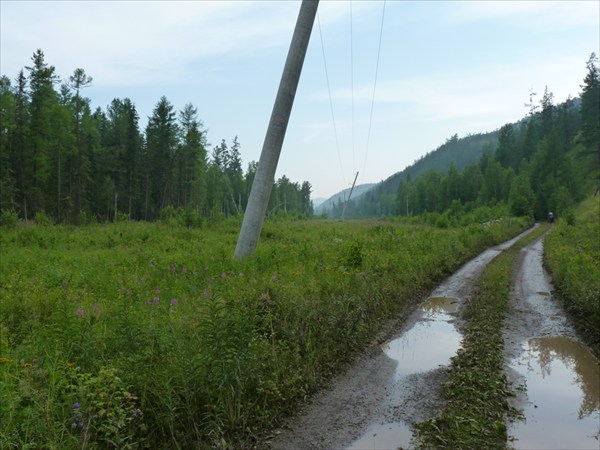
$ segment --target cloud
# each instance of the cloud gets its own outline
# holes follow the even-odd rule
[[[520,1],[488,1],[452,2],[452,6],[446,19],[451,22],[478,22],[486,20],[502,20],[509,24],[530,30],[562,31],[582,26],[598,24],[600,12],[600,4],[595,1],[582,0],[558,1]]]
[[[51,63],[62,70],[70,70],[74,62],[108,84],[143,84],[168,79],[195,60],[262,50],[282,45],[287,47],[298,9],[298,2],[220,2],[214,1],[186,2],[47,2],[2,2],[2,71],[16,72],[28,62],[23,55],[30,55],[38,48],[42,49]]]
[[[554,93],[556,102],[564,101],[568,95],[575,96],[579,94],[579,85],[584,76],[583,61],[578,54],[574,56],[540,60],[492,66],[482,66],[472,69],[423,74],[417,76],[382,79],[377,85],[375,95],[376,110],[382,105],[395,105],[426,121],[464,119],[488,116],[517,120],[520,113],[525,114],[524,104],[531,88],[541,93],[546,85]],[[374,86],[367,84],[356,86],[354,93],[347,87],[332,90],[331,95],[334,105],[340,111],[345,109],[339,105],[349,105],[353,96],[356,110],[369,112]],[[330,102],[327,90],[320,89],[309,95],[314,102]]]

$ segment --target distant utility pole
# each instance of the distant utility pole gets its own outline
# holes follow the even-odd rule
[[[357,172],[354,179],[349,195],[344,204],[343,210],[342,211],[341,220],[345,220],[344,219],[346,208],[350,200],[359,172]]]
[[[300,9],[294,32],[288,53],[262,150],[243,221],[234,256],[240,258],[253,254],[257,245],[273,185],[275,173],[300,76],[318,5],[318,0],[303,0]]]

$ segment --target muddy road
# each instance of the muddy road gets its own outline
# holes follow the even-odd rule
[[[542,267],[543,241],[539,240],[521,250],[516,277],[512,290],[511,299],[513,312],[505,327],[504,336],[507,372],[515,386],[524,386],[525,390],[517,389],[518,396],[514,405],[523,410],[525,420],[513,424],[508,431],[514,438],[513,446],[517,448],[570,449],[600,449],[600,368],[598,361],[585,345],[578,341],[575,330],[557,301],[553,297],[553,289],[550,278]]]
[[[343,373],[334,379],[329,387],[318,394],[296,416],[289,418],[281,428],[274,431],[270,445],[275,449],[378,449],[411,448],[412,424],[432,418],[442,402],[440,386],[444,379],[444,369],[460,346],[461,336],[458,328],[462,306],[471,293],[475,282],[492,259],[519,239],[521,235],[496,247],[490,248],[466,264],[437,288],[404,320],[380,337]],[[513,317],[508,319],[505,334],[507,371],[515,387],[524,387],[515,401],[517,406],[523,409],[526,420],[512,425],[508,432],[517,439],[511,444],[519,448],[598,448],[600,404],[599,395],[600,371],[597,361],[576,339],[575,333],[552,296],[552,285],[542,266],[543,241],[539,240],[522,250],[518,263],[518,273],[512,291]],[[571,431],[562,433],[561,441],[551,437],[546,441],[547,429],[564,430],[563,422]],[[569,408],[561,408],[566,402],[563,397],[572,399]],[[557,390],[567,392],[557,400],[554,396]],[[541,379],[544,388],[539,388],[536,379]],[[570,445],[561,447],[563,441]]]

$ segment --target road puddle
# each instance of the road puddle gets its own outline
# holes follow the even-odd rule
[[[375,450],[407,448],[412,437],[412,432],[409,426],[401,422],[402,423],[380,424],[375,424],[370,426],[365,432],[362,437],[354,442],[347,450]]]
[[[384,345],[383,349],[387,356],[397,361],[396,376],[401,377],[438,368],[441,365],[447,365],[450,359],[456,352],[460,345],[461,336],[453,324],[454,318],[452,314],[457,312],[458,304],[458,299],[450,297],[431,297],[419,307],[424,317],[404,334]]]
[[[447,366],[460,347],[462,337],[454,324],[462,299],[469,297],[474,283],[491,260],[529,231],[487,250],[468,262],[436,288],[428,299],[408,318],[406,327],[397,337],[382,346],[383,353],[390,359],[397,362],[394,372],[385,388],[388,393],[379,407],[370,424],[358,438],[352,442],[348,449],[362,449],[369,450],[382,449],[411,448],[412,433],[411,424],[425,420],[420,412],[429,409],[425,399],[438,389],[427,386],[427,382],[440,383],[432,369]]]
[[[600,366],[598,361],[585,346],[574,340],[562,335],[528,339],[520,357],[511,362],[510,366],[524,376],[526,381],[527,403],[524,408],[525,421],[519,422],[511,426],[509,434],[514,436],[516,440],[513,444],[516,448],[541,448],[550,449],[583,448],[598,449],[600,436]]]
[[[383,345],[382,349],[387,356],[397,362],[395,374],[396,380],[400,380],[410,375],[426,372],[439,367],[448,365],[451,357],[455,355],[460,346],[461,335],[453,324],[454,320],[454,314],[458,312],[459,299],[452,297],[435,296],[428,299],[420,306],[419,311],[420,319],[408,330],[399,337]],[[396,448],[409,448],[412,437],[412,431],[408,424],[400,421],[391,423],[374,423],[348,449],[366,449],[370,450]]]

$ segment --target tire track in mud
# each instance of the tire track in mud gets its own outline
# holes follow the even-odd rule
[[[518,395],[513,405],[522,409],[525,420],[512,424],[508,431],[515,441],[511,445],[518,448],[572,449],[598,449],[600,436],[600,367],[598,361],[585,345],[578,340],[575,330],[560,305],[554,297],[552,283],[543,266],[543,239],[541,238],[522,249],[517,262],[511,297],[512,314],[504,329],[505,355],[508,374],[514,385],[525,387],[516,391]]]
[[[467,263],[431,293],[430,297],[413,311],[393,334],[393,338],[384,345],[374,344],[343,373],[334,379],[330,387],[317,394],[308,405],[295,416],[287,420],[283,427],[275,431],[270,443],[273,449],[393,448],[410,445],[412,425],[430,418],[441,403],[440,385],[444,378],[443,369],[458,349],[460,337],[456,324],[462,303],[471,293],[474,284],[490,261],[501,252],[533,229],[529,229],[516,237],[486,251]],[[433,349],[437,352],[428,353],[423,359],[423,352]]]

